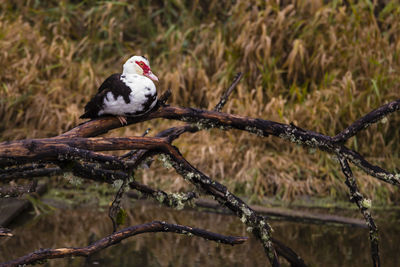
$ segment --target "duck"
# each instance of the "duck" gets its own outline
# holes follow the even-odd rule
[[[85,113],[79,117],[82,119],[88,118],[93,119],[103,116],[110,115],[117,117],[122,126],[127,125],[127,117],[141,116],[150,111],[157,104],[157,92],[156,87],[153,81],[158,82],[158,78],[151,70],[149,60],[144,56],[132,56],[124,63],[122,73],[116,73],[111,75],[102,83],[97,92],[85,106]]]

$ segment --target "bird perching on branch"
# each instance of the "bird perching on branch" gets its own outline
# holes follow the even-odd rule
[[[143,56],[133,56],[127,60],[123,66],[123,70],[122,74],[113,74],[105,80],[99,88],[97,94],[85,105],[85,113],[79,118],[96,118],[105,115],[116,115],[122,125],[127,124],[126,116],[138,116],[144,114],[152,109],[155,105],[157,101],[157,94],[156,87],[153,81],[158,81],[158,78],[152,73],[148,59]]]

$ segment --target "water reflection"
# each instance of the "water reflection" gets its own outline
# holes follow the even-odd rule
[[[82,258],[50,260],[45,266],[224,266],[265,266],[266,260],[262,247],[255,239],[251,238],[243,245],[231,246],[218,244],[195,237],[191,237],[169,233],[149,233],[130,238],[117,245],[96,254],[87,259]],[[96,240],[110,233],[113,228],[107,216],[107,211],[97,208],[81,208],[77,209],[60,209],[53,213],[33,219],[22,218],[14,225],[10,226],[16,237],[0,240],[0,261],[10,260],[39,248],[54,248],[66,246],[86,246],[92,240]],[[271,224],[274,229],[274,237],[280,240],[300,254],[309,266],[367,266],[372,265],[369,253],[369,246],[367,229],[304,224],[272,220]],[[198,212],[189,210],[179,211],[164,208],[148,202],[136,201],[132,209],[128,210],[128,218],[126,226],[159,220],[202,228],[227,235],[248,235],[244,227],[236,217],[206,212]],[[378,221],[380,228],[381,248],[382,266],[400,266],[397,243],[400,236],[400,227],[395,223],[396,219],[391,224],[389,220],[383,221]]]

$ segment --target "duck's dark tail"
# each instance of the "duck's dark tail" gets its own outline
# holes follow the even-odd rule
[[[79,119],[91,118],[93,117],[89,115],[91,115],[90,112],[86,112],[78,118],[81,118]]]
[[[85,107],[85,113],[79,117],[82,119],[88,118],[93,119],[99,117],[98,114],[100,110],[101,106],[102,105],[98,105],[95,103],[99,102],[97,98],[99,98],[96,96],[88,102]]]

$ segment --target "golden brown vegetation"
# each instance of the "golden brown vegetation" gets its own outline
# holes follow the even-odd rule
[[[330,135],[334,135],[362,115],[399,96],[400,66],[400,4],[392,0],[383,6],[376,6],[369,1],[334,1],[324,4],[322,0],[264,1],[183,1],[93,1],[72,1],[3,1],[0,5],[0,140],[55,136],[81,122],[79,118],[85,104],[108,75],[121,71],[121,65],[131,54],[143,54],[149,57],[154,71],[160,79],[159,89],[171,88],[173,93],[170,103],[178,105],[212,108],[237,71],[243,71],[245,75],[224,111],[288,123],[293,122],[300,127]],[[338,163],[326,154],[305,149],[271,137],[262,142],[258,138],[237,131],[223,132],[212,130],[184,136],[176,142],[190,162],[212,177],[224,183],[234,192],[245,194],[259,200],[262,196],[273,196],[279,199],[292,200],[302,195],[320,196],[346,199],[347,191]],[[394,114],[389,120],[372,127],[352,139],[350,145],[373,162],[391,170],[399,166],[400,138],[398,127],[400,116]],[[389,202],[398,200],[396,189],[356,171],[362,192],[376,201]],[[170,173],[160,173],[158,167],[140,173],[143,182],[176,190],[186,187],[180,178]],[[154,121],[121,130],[113,135],[139,135],[149,126],[153,133],[179,123],[167,121]]]

